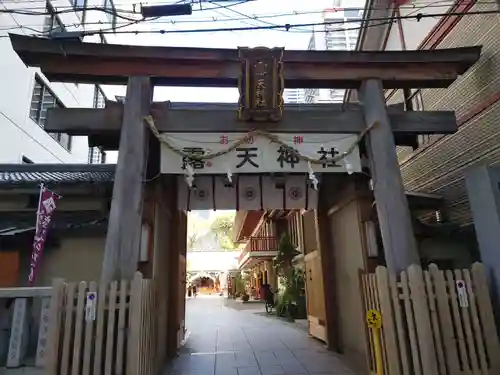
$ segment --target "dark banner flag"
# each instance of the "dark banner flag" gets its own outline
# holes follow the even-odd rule
[[[29,285],[33,285],[36,275],[38,266],[42,256],[47,235],[48,228],[51,222],[53,214],[56,208],[57,202],[60,196],[48,189],[43,185],[41,185],[40,195],[37,214],[36,229],[34,238],[32,254],[28,279]]]

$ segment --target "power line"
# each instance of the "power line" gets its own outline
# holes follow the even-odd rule
[[[113,9],[102,7],[83,7],[63,6],[53,7],[56,9],[55,14],[88,11],[103,11],[109,13],[123,13],[139,15],[142,14],[138,11],[118,8]],[[452,5],[456,3],[452,0],[430,1],[418,0],[409,5],[402,5],[397,8],[402,9],[418,9],[422,7],[439,7],[447,5]],[[47,15],[47,7],[31,7],[29,8],[17,8],[0,10],[0,13],[10,13],[26,15]],[[221,9],[227,9],[233,11],[232,7],[244,4],[255,0],[243,0],[233,4],[223,5],[219,4],[215,1],[207,1],[207,4],[216,5],[213,7],[208,7],[192,10],[200,12],[213,11]],[[296,15],[322,13],[329,11],[331,9],[320,9],[322,10],[302,11],[295,11],[287,13],[278,13],[285,15]],[[393,5],[385,7],[370,7],[366,10],[389,10],[393,8]],[[338,11],[353,10],[364,10],[364,8],[333,8],[333,10],[338,9]],[[477,0],[476,4],[496,4],[496,1],[485,1]],[[253,15],[245,15],[244,18],[258,18],[263,16]],[[22,1],[15,1],[15,3],[22,3],[30,1],[28,0]],[[270,14],[270,18],[279,14]],[[35,12],[35,10],[42,10],[42,12]],[[132,5],[141,5],[139,4],[129,4]],[[5,4],[6,0],[1,2]]]
[[[229,17],[221,12],[216,12],[227,18],[219,18],[215,17],[200,19],[180,19],[162,20],[158,18],[151,20],[138,19],[141,23],[152,24],[170,24],[174,25],[179,24],[199,24],[206,23],[229,22],[252,20],[261,21],[265,19],[271,19],[276,18],[297,16],[318,14],[322,13],[326,10],[294,11],[282,13],[266,13],[258,15],[249,15],[236,11],[233,9],[227,9],[239,14],[240,13],[244,15],[243,17]],[[413,9],[417,11],[424,8],[429,8],[442,7],[449,4],[450,6],[454,3],[449,3],[449,1],[436,1],[424,6],[416,7],[415,5],[406,7],[402,6],[398,9]],[[0,31],[8,31],[25,28],[28,29],[39,26],[39,24],[31,25],[7,25],[3,27],[0,27]],[[94,25],[99,25],[103,26],[108,24],[111,25],[111,22],[100,21],[98,22],[85,22],[85,26]],[[484,1],[478,0],[476,4],[492,4],[497,5],[496,1]],[[72,24],[66,24],[67,27],[79,27],[84,25],[81,23],[76,23]],[[121,28],[131,24],[129,22],[123,23],[117,22],[116,25]],[[373,7],[368,10],[376,10],[383,9],[387,10],[390,8],[383,8]],[[214,8],[210,8],[206,10],[214,10]],[[437,5],[437,3],[442,3],[441,5]],[[38,33],[42,31],[34,31]],[[311,32],[309,29],[307,32]]]
[[[176,33],[225,32],[249,31],[260,30],[272,30],[286,32],[312,32],[312,30],[299,31],[298,29],[304,27],[310,27],[337,24],[343,24],[351,22],[356,23],[363,21],[359,19],[350,21],[338,20],[315,23],[293,24],[288,23],[280,25],[276,24],[272,24],[264,26],[251,25],[247,27],[231,27],[188,30],[133,30],[116,32],[116,34],[159,34]],[[415,19],[418,21],[423,18],[459,15],[457,16],[480,14],[498,14],[498,11],[484,11],[470,12],[464,13],[446,13],[424,14],[420,13],[413,15],[414,11],[404,16],[397,16],[389,18],[373,18],[369,21],[389,21],[372,26],[378,26],[387,24],[399,19]],[[136,24],[143,23],[155,23],[160,17],[150,20],[134,19],[129,22],[120,24],[114,28],[110,26],[106,29],[96,30],[81,32],[83,36],[103,34],[113,34],[116,29],[121,29]],[[33,36],[43,36],[44,31],[40,31],[30,27],[30,26],[18,24],[10,28],[0,28],[1,31],[8,31],[18,29],[26,29],[38,34]],[[269,18],[275,18],[290,15],[294,15],[299,12],[267,14],[260,16],[255,16],[251,18],[257,20],[264,17]],[[239,14],[242,14],[247,17],[220,20],[220,22],[227,22],[244,20],[248,20],[251,16],[235,11]],[[352,30],[360,30],[364,27],[347,28],[343,28],[336,30],[327,30],[330,32]],[[304,12],[297,15],[306,14],[310,14],[323,11],[316,11]],[[65,25],[68,27],[78,27],[83,25],[81,24]],[[483,2],[480,4],[496,4],[495,0],[488,2]],[[170,21],[172,25],[185,22]],[[325,32],[325,30],[314,30],[317,32]],[[95,23],[100,25],[104,25],[107,23]],[[227,9],[228,5],[221,7]],[[438,5],[429,5],[428,7],[436,6]],[[215,8],[209,8],[210,11]],[[184,23],[192,23],[188,21]],[[160,24],[165,22],[157,22]],[[416,11],[422,9],[418,8]]]
[[[143,30],[117,31],[115,34],[161,34],[194,33],[246,31],[284,29],[288,31],[293,28],[301,27],[327,26],[330,25],[352,23],[359,23],[361,20],[345,20],[337,21],[297,24],[293,24],[258,26],[223,28],[195,29],[183,30]],[[420,13],[412,15],[389,17],[371,18],[370,21],[384,21],[387,23],[391,23],[397,20],[415,20],[419,21],[425,18],[433,18],[445,16],[461,16],[484,15],[500,14],[500,10],[488,10],[485,11],[451,12],[445,13],[432,13],[426,14]],[[99,31],[82,31],[80,36],[87,36],[104,33]],[[354,29],[362,29],[366,27],[362,26]],[[103,32],[106,34],[113,34],[111,30],[110,32]],[[323,30],[326,32],[336,31],[334,30]],[[343,28],[337,31],[346,30],[347,29]],[[370,26],[374,25],[366,25]]]
[[[124,13],[141,15],[141,13],[134,10],[137,6],[143,5],[140,3],[135,4],[123,4],[132,6],[132,10],[128,9],[110,8],[94,6],[90,7],[82,6],[84,7],[77,7],[69,5],[67,6],[60,6],[54,7],[56,10],[55,14],[72,12],[91,11],[103,11],[109,13]],[[40,7],[12,8],[7,8],[0,11],[0,13],[11,13],[27,15],[43,15],[47,12],[33,12],[39,10],[44,11],[48,10],[46,6],[38,6]],[[233,4],[223,5],[217,5],[214,7],[210,7],[195,9],[193,9],[193,12],[198,11],[206,11],[227,8],[247,3],[254,0],[242,0]],[[21,4],[26,1],[15,1],[14,4]],[[169,5],[165,4],[155,3],[155,5]],[[8,2],[2,1],[2,5]],[[207,2],[207,4],[211,4],[211,2]]]

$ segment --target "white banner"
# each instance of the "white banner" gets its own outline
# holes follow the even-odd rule
[[[233,173],[268,173],[273,172],[308,173],[308,163],[298,158],[296,153],[315,159],[330,159],[348,150],[357,139],[357,135],[335,134],[311,134],[299,135],[275,133],[274,135],[296,151],[291,152],[287,149],[263,136],[247,137],[246,142],[230,152],[208,160],[200,161],[181,156],[162,144],[161,157],[161,172],[167,174],[183,174],[188,164],[192,166],[195,174],[225,174],[229,171]],[[226,134],[218,133],[163,133],[162,136],[175,148],[196,157],[226,150],[236,141],[245,137],[245,133],[230,133]],[[361,165],[358,147],[342,161],[335,163],[311,164],[314,172],[329,173],[340,173],[347,172],[346,165],[350,172],[361,172]]]
[[[225,175],[216,175],[212,176],[200,175],[195,178],[191,190],[182,175],[178,177],[178,209],[183,210],[207,210],[211,209],[222,210],[259,210],[282,209],[313,209],[317,207],[318,193],[312,186],[306,175],[290,175],[281,177],[250,175],[233,175],[233,184],[229,183]]]

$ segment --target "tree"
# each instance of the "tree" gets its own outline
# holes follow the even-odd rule
[[[197,215],[189,212],[188,218],[187,241],[187,250],[193,250],[204,233],[208,232],[210,227],[208,220],[204,220]]]
[[[210,228],[212,232],[216,235],[219,245],[224,249],[228,250],[232,250],[236,248],[236,247],[231,238],[233,227],[234,221],[234,217],[230,216],[222,216],[216,218],[212,223]]]
[[[301,253],[296,249],[287,233],[285,233],[281,238],[278,247],[276,256],[273,260],[273,265],[279,277],[279,288],[280,292],[277,309],[277,314],[292,319],[294,315],[297,315],[296,306],[300,299],[300,294],[304,284],[304,280],[302,271],[295,269],[293,265],[293,259]]]
[[[195,232],[188,234],[187,243],[187,248],[188,250],[192,250],[197,241],[199,237],[199,234]]]

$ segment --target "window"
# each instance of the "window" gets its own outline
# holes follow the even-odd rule
[[[47,110],[50,108],[58,108],[65,107],[42,80],[39,76],[35,76],[35,81],[30,108],[30,118],[44,130],[47,114]],[[54,139],[62,146],[69,151],[71,150],[72,138],[68,134],[58,133],[48,133]]]
[[[88,164],[105,164],[106,160],[106,153],[99,147],[91,147],[89,148],[88,157]]]
[[[34,162],[32,160],[25,156],[22,156],[22,164],[34,164]]]
[[[424,111],[424,105],[421,90],[412,90],[412,93],[410,99],[412,100],[413,106],[413,110],[416,111]]]
[[[106,8],[106,15],[108,19],[108,20],[113,26],[114,27],[116,22],[115,7],[112,0],[103,0],[103,6],[105,10]]]
[[[104,93],[101,88],[97,85],[95,85],[94,91],[93,108],[104,108],[105,106],[106,97],[105,97]]]
[[[77,16],[82,22],[82,25],[85,21],[85,8],[87,4],[87,0],[70,0],[70,2],[73,6],[73,8],[77,11],[75,12]]]
[[[90,147],[88,155],[88,163],[91,164],[100,164],[98,163],[104,164],[106,160],[106,154],[101,148],[97,147]],[[106,99],[104,93],[101,88],[96,84],[94,89],[93,108],[104,108]]]
[[[415,111],[423,111],[424,109],[422,94],[421,90],[412,90],[411,95],[409,99],[411,100],[413,109]],[[426,145],[430,143],[431,141],[431,136],[428,134],[420,134],[422,135],[418,135],[417,142],[418,140],[418,147],[421,147]]]
[[[84,8],[86,5],[86,0],[70,0],[74,8]]]
[[[45,23],[44,21],[43,32],[49,34],[50,34],[54,32],[61,32],[65,31],[65,27],[64,25],[56,14],[54,9],[48,2],[46,6],[47,10],[47,14],[48,13],[45,17]]]

